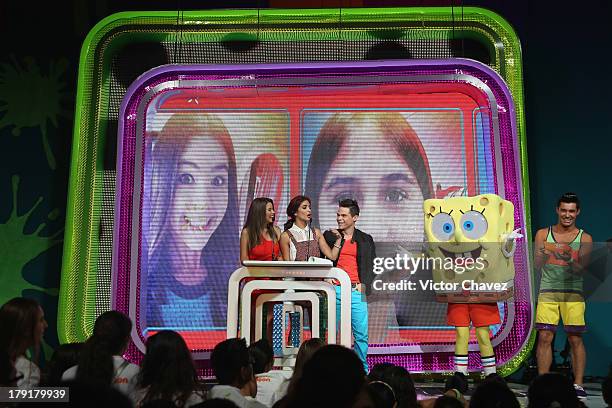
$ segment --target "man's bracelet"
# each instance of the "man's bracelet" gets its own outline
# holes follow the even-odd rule
[[[340,249],[341,249],[341,246],[339,245],[334,244],[334,247]]]

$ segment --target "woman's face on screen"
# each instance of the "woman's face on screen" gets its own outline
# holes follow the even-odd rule
[[[184,245],[190,250],[202,250],[225,215],[228,204],[228,180],[229,162],[225,151],[219,142],[210,136],[195,136],[185,147],[178,161],[176,176],[173,182],[175,187],[174,198],[170,205],[169,211],[171,232],[176,243]]]
[[[340,200],[347,198],[356,199],[360,207],[360,217],[356,227],[372,235],[376,242],[413,242],[422,241],[423,235],[422,205],[424,198],[414,173],[410,167],[391,144],[387,142],[374,122],[364,120],[353,128],[340,149],[327,174],[323,183],[318,205],[318,211],[321,227],[328,228],[336,226],[336,211]]]

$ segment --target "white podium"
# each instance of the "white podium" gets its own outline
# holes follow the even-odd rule
[[[320,300],[318,294],[311,292],[306,292],[302,293],[271,293],[263,294],[257,297],[255,304],[256,309],[255,314],[256,318],[255,323],[255,342],[263,337],[263,314],[264,304],[268,302],[284,302],[307,301],[311,304],[312,316],[311,329],[313,338],[320,338]],[[335,324],[336,315],[335,306],[335,301],[334,299],[333,310],[328,307],[328,321],[329,322],[328,330],[335,332],[336,329]],[[286,335],[285,329],[283,332],[283,339]],[[241,321],[241,327],[246,327]],[[330,326],[333,320],[334,326]],[[301,324],[303,327],[303,318]]]
[[[240,325],[240,333],[250,344],[251,336],[251,294],[258,289],[275,290],[287,294],[278,298],[289,300],[302,300],[311,301],[313,292],[325,292],[328,298],[328,342],[340,344],[350,348],[352,339],[351,326],[351,282],[346,272],[333,266],[330,260],[316,260],[319,262],[303,261],[244,261],[244,266],[233,272],[229,279],[228,294],[227,325],[227,338],[238,338],[239,309],[243,310]],[[340,283],[340,309],[339,342],[336,337],[337,333],[335,317],[335,291],[332,285],[323,280],[334,279]],[[257,322],[255,338],[261,330],[261,322]],[[243,286],[241,294],[241,280],[250,278],[249,282]],[[270,296],[258,301],[257,308],[268,298],[275,298]],[[308,292],[303,297],[299,296],[300,292]],[[288,293],[295,293],[299,295],[288,295]]]

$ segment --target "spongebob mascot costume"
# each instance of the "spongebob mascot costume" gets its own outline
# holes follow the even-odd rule
[[[434,283],[445,283],[444,290],[435,291],[437,300],[448,303],[447,323],[456,329],[456,338],[454,359],[455,379],[465,384],[464,392],[467,388],[468,360],[468,349],[470,324],[474,326],[481,357],[481,362],[485,376],[496,374],[496,360],[489,334],[489,326],[501,323],[497,302],[511,298],[513,294],[514,268],[513,255],[516,249],[516,239],[522,237],[514,227],[514,207],[512,203],[494,194],[484,194],[472,197],[453,197],[441,199],[429,199],[424,202],[425,231],[427,239],[427,255],[433,262],[432,270]]]

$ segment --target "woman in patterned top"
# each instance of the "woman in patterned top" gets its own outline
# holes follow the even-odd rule
[[[311,256],[320,257],[322,253],[328,258],[334,260],[338,257],[341,245],[341,233],[337,230],[332,230],[337,239],[332,249],[330,248],[319,229],[315,227],[311,227],[312,211],[310,198],[302,195],[298,195],[291,200],[287,208],[288,221],[284,225],[285,231],[281,234],[280,241],[280,246],[283,257],[283,260],[296,261],[307,261]]]

